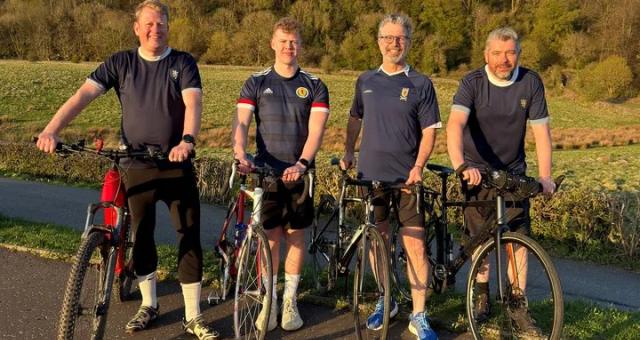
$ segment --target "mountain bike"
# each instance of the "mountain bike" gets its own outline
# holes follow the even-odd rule
[[[337,199],[330,195],[324,195],[320,198],[311,232],[311,239],[307,250],[312,256],[312,268],[317,279],[316,288],[335,289],[338,277],[343,277],[347,283],[352,260],[355,254],[353,288],[353,312],[355,332],[358,339],[367,338],[387,339],[391,298],[391,287],[388,250],[384,238],[376,227],[373,212],[373,200],[377,197],[393,190],[406,188],[405,184],[389,183],[352,179],[345,170],[340,169],[341,173],[340,197]],[[383,295],[384,304],[383,327],[377,332],[368,330],[363,322],[366,318],[361,317],[371,311],[370,307]],[[358,204],[364,207],[365,217],[361,224],[355,226],[346,218],[347,206]],[[330,162],[339,169],[339,161],[334,159]],[[362,195],[350,191],[365,191]],[[326,279],[326,286],[321,286]]]
[[[247,175],[239,175],[240,188],[235,199],[230,202],[214,252],[218,262],[218,270],[214,279],[214,286],[208,297],[209,305],[217,304],[226,301],[231,292],[231,288],[235,283],[234,308],[234,330],[236,339],[264,339],[267,327],[269,319],[268,314],[264,319],[262,325],[256,325],[256,320],[261,310],[271,311],[273,283],[272,262],[268,239],[263,229],[262,220],[262,208],[264,191],[270,183],[274,183],[282,175],[277,170],[267,167],[255,167],[250,171],[254,178],[254,189],[250,190],[247,181]],[[312,199],[313,170],[304,174],[303,178],[305,185],[298,203],[300,204],[306,199]],[[234,181],[239,165],[234,161],[228,187],[233,189]],[[253,205],[248,224],[245,208],[247,198],[251,200]]]
[[[456,275],[469,258],[471,262],[466,284],[466,312],[470,330],[475,339],[492,338],[528,338],[559,339],[562,331],[564,311],[562,289],[555,267],[548,254],[536,241],[521,233],[510,231],[506,195],[519,200],[532,197],[542,192],[542,186],[533,178],[490,169],[484,169],[482,183],[483,187],[496,189],[496,199],[480,201],[452,201],[447,198],[448,188],[447,183],[449,176],[455,173],[453,169],[429,163],[426,168],[440,178],[440,192],[426,189],[423,204],[428,217],[427,232],[427,246],[432,277],[427,294],[443,292],[454,284]],[[460,208],[472,206],[494,208],[495,219],[489,220],[474,237],[462,236],[457,256],[453,251],[454,244],[447,217],[448,208],[455,207]],[[480,295],[476,289],[480,272],[490,272],[490,286],[497,287],[494,301],[488,301],[492,308],[487,321],[473,309]],[[532,334],[521,331],[513,320],[515,313],[522,308],[527,309],[540,331]],[[555,181],[558,189],[565,176],[560,176]],[[433,243],[435,254],[431,253]]]
[[[129,298],[131,287],[135,279],[132,257],[133,240],[130,231],[130,218],[126,198],[126,194],[119,167],[119,161],[124,158],[147,160],[167,160],[167,154],[151,148],[144,150],[126,150],[104,149],[102,140],[96,140],[96,147],[87,147],[83,141],[72,144],[58,143],[56,153],[62,156],[79,153],[87,153],[108,159],[113,163],[105,174],[100,202],[89,204],[86,221],[79,248],[74,258],[73,265],[66,286],[60,318],[57,338],[61,340],[76,339],[103,339],[106,321],[112,293],[121,301]],[[98,223],[101,214],[104,223]]]

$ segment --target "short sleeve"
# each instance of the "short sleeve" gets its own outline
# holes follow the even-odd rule
[[[350,116],[355,118],[362,119],[363,117],[362,93],[361,88],[361,81],[362,77],[359,77],[357,81],[356,81],[354,97],[352,105],[350,112]]]
[[[94,85],[99,88],[104,92],[105,92],[114,87],[119,82],[118,71],[118,54],[114,54],[107,59],[101,64],[98,67],[95,71],[91,73],[87,79]]]
[[[422,92],[422,99],[419,105],[418,114],[418,119],[422,130],[428,127],[440,127],[440,114],[436,95],[435,90],[432,83],[429,79],[426,79]]]
[[[257,101],[257,97],[256,88],[257,87],[256,80],[257,78],[252,76],[247,79],[244,84],[240,92],[240,96],[237,102],[237,108],[245,108],[250,110],[255,111]]]
[[[329,113],[329,92],[327,87],[322,81],[318,80],[314,93],[314,96],[311,108],[311,112],[316,112],[314,111]]]
[[[533,78],[532,85],[532,89],[533,93],[531,98],[531,102],[528,113],[528,121],[535,121],[549,117],[547,105],[545,97],[545,91],[544,86],[541,79],[537,76]]]
[[[185,59],[185,63],[183,69],[181,73],[180,82],[180,87],[182,91],[189,89],[201,89],[202,87],[201,79],[198,67],[196,62],[194,58],[189,54]]]
[[[453,98],[452,110],[460,111],[469,114],[474,105],[474,95],[473,88],[467,79],[463,78],[460,82],[459,88]]]

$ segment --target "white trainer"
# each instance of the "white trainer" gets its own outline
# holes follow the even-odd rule
[[[297,306],[296,300],[289,298],[283,300],[282,309],[282,317],[281,326],[284,330],[289,331],[293,331],[299,329],[303,326],[303,321],[300,316]]]
[[[277,306],[277,302],[272,300],[272,302],[269,315],[269,321],[267,327],[267,331],[271,331],[277,327],[277,315],[278,311]],[[267,311],[264,307],[258,316],[256,320],[256,328],[261,331],[262,331],[261,326],[263,322],[266,317]]]

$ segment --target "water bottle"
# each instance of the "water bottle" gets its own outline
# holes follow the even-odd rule
[[[239,223],[235,225],[234,242],[236,248],[239,248],[245,236],[247,225],[243,223]]]

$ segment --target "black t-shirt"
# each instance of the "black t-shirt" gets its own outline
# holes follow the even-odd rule
[[[480,68],[466,75],[461,82],[458,90],[454,97],[452,110],[465,112],[469,115],[463,138],[465,162],[473,166],[490,166],[494,168],[506,170],[516,173],[524,173],[526,169],[524,142],[527,119],[532,124],[548,121],[548,113],[543,84],[537,73],[519,66],[514,73],[513,79],[503,86],[490,81],[485,68]]]
[[[180,143],[184,126],[185,106],[183,101],[182,92],[186,90],[192,90],[201,91],[201,80],[196,62],[190,54],[170,49],[157,60],[151,61],[145,59],[140,56],[137,49],[119,52],[111,56],[94,71],[88,78],[93,84],[105,91],[114,88],[119,99],[123,113],[121,131],[123,139],[135,149],[143,148],[150,144],[158,146],[167,153],[173,147]],[[153,165],[138,162],[131,162],[133,167],[148,167]]]
[[[358,176],[363,179],[393,182],[406,181],[412,167],[414,166],[422,136],[422,129],[429,127],[440,127],[439,109],[433,84],[428,77],[407,67],[403,72],[391,75],[386,74],[382,69],[365,72],[357,79],[354,98],[350,114],[353,117],[362,119],[363,126],[358,165]]]
[[[326,86],[320,79],[300,69],[290,78],[281,77],[272,67],[254,74],[246,80],[241,90],[237,105],[240,108],[248,108],[254,112],[257,125],[257,131],[256,142],[257,146],[256,163],[262,165],[266,164],[279,170],[283,170],[297,162],[301,155],[308,136],[308,125],[311,112],[321,112],[329,114],[329,94]]]

